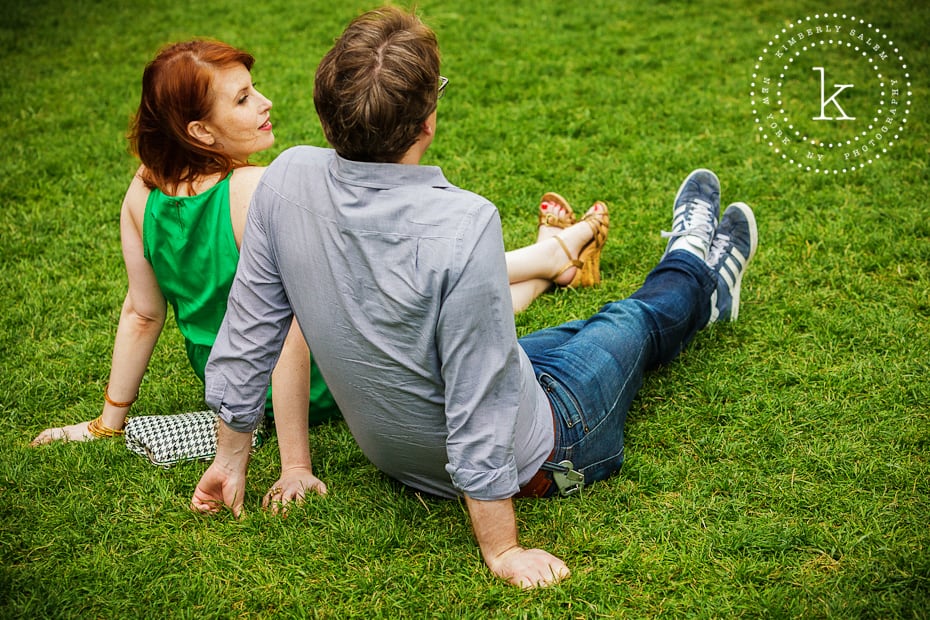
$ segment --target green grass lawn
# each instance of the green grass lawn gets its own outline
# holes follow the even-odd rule
[[[29,449],[28,441],[45,427],[92,418],[99,413],[125,281],[118,236],[119,204],[136,164],[126,151],[125,129],[138,101],[142,67],[163,43],[197,36],[219,38],[255,53],[258,88],[273,100],[277,146],[262,161],[297,143],[324,144],[310,97],[315,64],[354,15],[377,4],[306,1],[33,0],[4,7],[0,33],[0,286],[4,300],[0,321],[0,617],[467,617],[471,618],[728,617],[924,618],[930,616],[930,247],[927,114],[930,14],[920,1],[851,1],[839,7],[806,0],[638,3],[631,0],[420,1],[420,14],[438,32],[449,86],[440,107],[439,133],[426,163],[441,165],[452,182],[490,197],[500,207],[508,248],[532,241],[541,193],[556,190],[582,209],[598,198],[612,206],[612,231],[602,262],[602,287],[548,294],[516,319],[519,333],[590,314],[603,302],[631,294],[662,253],[675,190],[693,167],[712,167],[721,178],[724,203],[743,200],[756,209],[762,244],[745,281],[740,321],[702,332],[681,359],[649,377],[630,415],[623,472],[571,499],[517,502],[522,541],[562,556],[574,572],[568,581],[545,591],[523,592],[500,583],[484,568],[462,503],[427,499],[395,487],[366,462],[341,423],[312,431],[315,469],[332,491],[279,519],[260,510],[260,497],[277,477],[278,451],[273,437],[253,458],[244,518],[197,516],[186,509],[204,462],[158,470],[114,440]],[[897,46],[913,82],[906,128],[885,156],[855,173],[819,174],[788,166],[765,142],[750,101],[754,67],[773,37],[792,22],[828,9],[860,16]],[[180,335],[169,321],[145,379],[135,416],[203,409],[202,387],[187,366]],[[859,88],[841,96],[854,107],[871,94]]]

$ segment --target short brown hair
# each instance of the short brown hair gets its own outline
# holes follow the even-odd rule
[[[353,20],[320,63],[315,79],[314,100],[317,112],[327,139],[340,156],[357,161],[392,163],[399,161],[416,141],[420,133],[422,124],[436,108],[440,58],[436,34],[415,15],[390,6],[365,13]]]
[[[219,41],[193,40],[172,44],[163,48],[144,70],[140,105],[131,125],[129,136],[131,148],[145,166],[143,180],[150,189],[156,187],[171,194],[181,183],[191,183],[200,176],[218,173],[225,177],[234,167],[247,163],[234,161],[218,147],[206,145],[194,139],[187,132],[188,122],[209,118],[214,103],[210,87],[216,70],[240,64],[251,70],[254,63],[254,56]]]

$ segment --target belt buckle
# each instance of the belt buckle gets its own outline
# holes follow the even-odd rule
[[[543,468],[551,471],[553,480],[558,488],[561,495],[566,496],[572,495],[578,493],[584,486],[584,474],[574,469],[572,462],[568,460],[564,460],[558,463],[548,462],[544,463]]]

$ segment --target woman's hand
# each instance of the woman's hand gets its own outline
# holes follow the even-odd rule
[[[270,508],[273,514],[286,514],[288,504],[294,502],[299,505],[303,502],[308,491],[313,491],[320,495],[325,495],[328,491],[326,485],[313,474],[311,469],[303,467],[295,467],[283,471],[280,478],[274,483],[269,491],[263,498],[262,505],[265,509]]]
[[[77,424],[61,427],[48,428],[41,432],[29,445],[33,447],[61,440],[72,441],[86,441],[95,439],[95,436],[91,434],[88,428],[90,421],[86,421]]]

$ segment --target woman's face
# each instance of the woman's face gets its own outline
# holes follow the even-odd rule
[[[220,148],[235,161],[246,162],[251,155],[274,146],[274,136],[269,114],[273,103],[254,88],[249,70],[244,65],[235,65],[215,71],[211,86],[213,105],[209,118],[201,122],[213,139],[213,145]]]

